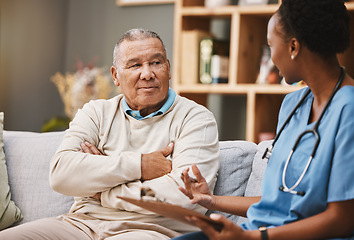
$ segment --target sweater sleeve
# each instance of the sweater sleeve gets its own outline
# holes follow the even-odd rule
[[[111,156],[95,155],[81,152],[80,144],[85,141],[89,141],[97,147],[100,140],[100,131],[102,131],[101,121],[99,115],[103,115],[97,113],[101,107],[95,107],[94,103],[90,102],[84,106],[82,110],[79,110],[74,119],[70,124],[70,128],[66,132],[63,141],[54,156],[52,157],[50,167],[50,183],[52,188],[56,191],[66,195],[78,197],[85,197],[92,196],[99,192],[105,191],[117,185],[140,179],[141,171],[141,154],[129,151],[121,152]],[[126,169],[126,171],[121,171],[121,169]]]
[[[211,190],[215,187],[216,176],[219,166],[219,151],[217,127],[215,119],[211,112],[202,107],[196,109],[188,113],[183,122],[172,134],[176,136],[174,150],[172,156],[172,169],[171,173],[155,179],[143,182],[137,181],[126,184],[122,184],[106,191],[101,193],[101,203],[104,207],[147,213],[145,211],[136,207],[117,198],[117,196],[123,196],[133,198],[140,198],[140,189],[142,186],[151,188],[156,193],[156,197],[167,202],[179,205],[202,212],[207,211],[199,206],[190,204],[190,200],[178,190],[178,186],[185,186],[180,177],[181,173],[185,168],[189,167],[193,164],[196,164],[208,183]]]

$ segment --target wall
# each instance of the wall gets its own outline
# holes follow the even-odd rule
[[[90,62],[95,56],[99,56],[99,60],[98,65],[110,67],[112,63],[112,54],[114,45],[125,31],[132,28],[146,28],[157,32],[165,42],[169,59],[172,61],[173,27],[174,4],[148,5],[119,7],[115,4],[115,0],[71,0],[70,3],[68,21],[69,19],[67,40],[68,44],[66,50],[66,68],[71,69],[75,62],[77,56]]]
[[[55,72],[64,70],[64,65],[66,30],[66,25],[68,1],[64,0],[49,1],[47,0],[1,0],[0,5],[0,110],[5,112],[5,129],[38,131],[43,123],[51,117],[62,113],[62,104],[55,87],[49,80],[50,76]]]
[[[0,111],[5,111],[5,130],[16,130],[40,131],[42,125],[52,117],[64,115],[63,105],[55,87],[49,77],[58,72],[72,71],[78,57],[86,63],[92,60],[96,56],[100,57],[96,65],[111,67],[113,46],[121,35],[127,30],[134,27],[148,28],[158,32],[166,44],[168,57],[172,60],[173,18],[174,4],[118,7],[114,0],[4,0],[0,0]]]

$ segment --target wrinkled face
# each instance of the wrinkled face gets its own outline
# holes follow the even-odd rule
[[[168,95],[170,75],[170,64],[165,52],[162,44],[159,39],[153,38],[148,38],[141,40],[129,41],[125,40],[120,45],[117,54],[117,66],[112,66],[111,71],[115,85],[120,86],[128,105],[134,110],[140,110],[143,117],[155,111],[159,110],[167,99]]]
[[[295,38],[290,39],[289,41],[285,41],[284,33],[283,33],[281,28],[278,23],[277,14],[273,15],[268,24],[268,30],[267,34],[268,44],[270,48],[271,52],[271,58],[273,62],[279,70],[279,74],[285,78],[285,80],[288,84],[292,84],[300,80],[298,74],[297,75],[298,70],[295,63],[295,60],[298,55],[298,43]],[[291,59],[293,54],[295,58]]]

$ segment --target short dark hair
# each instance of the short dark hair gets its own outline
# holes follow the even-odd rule
[[[140,28],[134,28],[136,29],[131,29],[125,32],[123,35],[116,44],[114,49],[113,56],[113,65],[116,66],[117,62],[117,55],[119,47],[122,42],[126,40],[129,41],[141,40],[149,38],[155,38],[159,40],[163,47],[165,55],[166,53],[166,48],[163,41],[157,33],[153,31]]]
[[[345,51],[350,46],[350,17],[343,0],[283,0],[282,3],[277,12],[278,16],[278,20],[287,40],[294,37],[311,51],[325,57],[331,56]]]

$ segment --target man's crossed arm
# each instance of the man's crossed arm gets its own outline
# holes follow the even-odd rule
[[[141,159],[141,179],[142,181],[154,179],[170,173],[172,169],[172,162],[166,158],[168,156],[173,152],[174,143],[172,142],[165,147],[157,151],[146,154],[142,154]],[[82,152],[91,154],[96,155],[105,155],[94,146],[94,145],[87,141],[80,144],[81,150]],[[92,197],[100,200],[101,193],[97,193]]]

